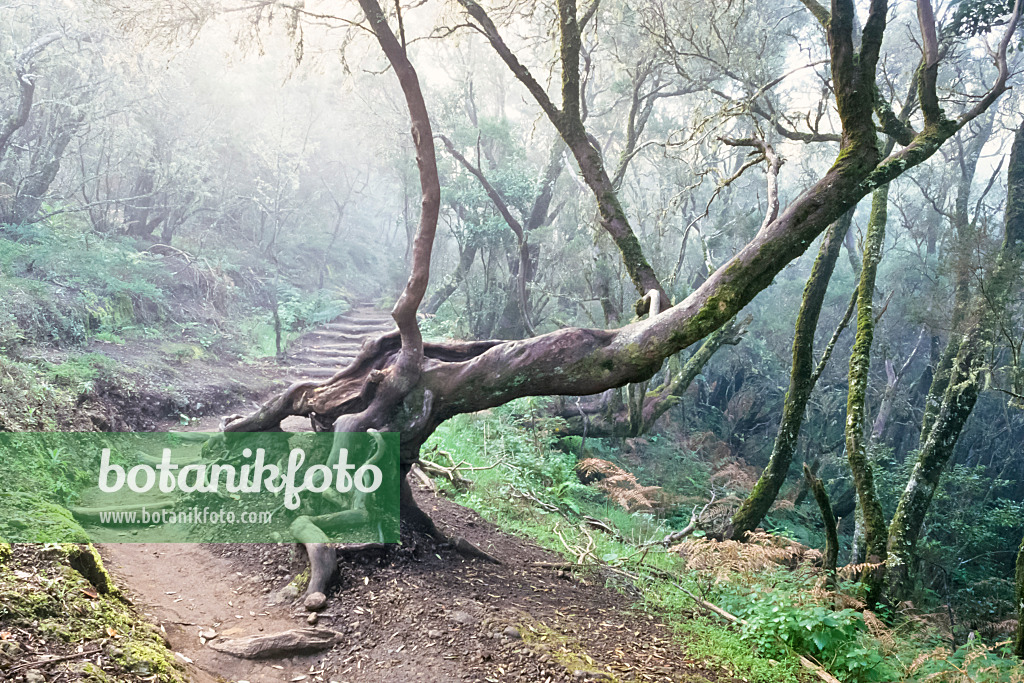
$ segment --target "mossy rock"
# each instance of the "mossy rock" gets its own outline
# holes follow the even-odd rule
[[[33,494],[27,493],[11,493],[3,496],[0,502],[0,536],[16,543],[88,543],[90,539],[68,510]]]
[[[101,669],[91,662],[86,662],[81,665],[80,670],[83,680],[87,683],[109,683],[112,679]]]
[[[69,565],[90,582],[100,593],[120,596],[120,592],[113,580],[105,568],[102,559],[92,544],[70,545],[65,546]]]
[[[12,550],[10,544],[2,537],[0,537],[0,564],[6,563],[10,559],[12,555]]]
[[[158,683],[183,683],[187,680],[185,671],[165,642],[157,627],[146,621],[126,602],[119,598],[117,590],[92,546],[68,544],[40,551],[38,547],[22,546],[30,555],[20,559],[16,548],[11,562],[30,570],[27,578],[11,572],[0,572],[0,616],[5,623],[33,631],[41,641],[54,640],[69,644],[105,643],[106,653],[121,670]],[[101,682],[124,679],[118,675],[95,667],[90,671],[82,671],[88,681]],[[89,580],[72,568],[71,564],[91,568]],[[92,584],[105,582],[107,590],[92,590]]]

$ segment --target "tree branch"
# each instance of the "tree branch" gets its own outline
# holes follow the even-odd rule
[[[444,135],[436,136],[444,143],[449,153],[470,173],[477,179],[506,223],[515,235],[518,243],[519,267],[517,282],[517,291],[524,325],[531,336],[535,334],[528,318],[528,306],[526,286],[526,278],[529,266],[529,255],[525,233],[522,225],[512,214],[505,199],[497,189],[492,186],[483,173],[481,169],[470,162],[456,149],[453,142]]]
[[[440,185],[436,162],[436,155],[430,121],[417,76],[405,50],[393,33],[377,0],[358,0],[382,49],[392,66],[404,93],[410,115],[421,188],[421,216],[413,244],[410,277],[391,314],[398,326],[402,341],[402,375],[414,370],[417,375],[423,354],[423,342],[416,318],[416,313],[425,293],[429,278],[430,259],[440,208]]]
[[[823,27],[827,28],[831,18],[831,16],[828,10],[816,0],[801,0],[802,4],[810,11],[815,18]]]
[[[480,5],[474,0],[458,0],[459,3],[479,25],[479,30],[486,37],[493,48],[519,81],[524,84],[549,118],[557,118],[562,112],[552,103],[545,89],[532,75],[509,48],[501,36],[493,22]]]

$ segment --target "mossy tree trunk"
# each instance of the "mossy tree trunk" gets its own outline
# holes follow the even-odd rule
[[[1022,539],[1016,562],[1015,583],[1015,599],[1018,611],[1018,624],[1015,636],[1014,649],[1014,653],[1019,657],[1024,658],[1024,539]]]
[[[558,415],[565,419],[565,425],[557,430],[559,436],[584,436],[596,438],[630,438],[646,433],[668,410],[674,406],[717,351],[724,345],[736,345],[741,341],[748,320],[741,322],[734,319],[708,336],[697,350],[688,357],[681,368],[662,384],[645,392],[640,406],[630,407],[621,401],[621,395],[616,391],[608,398],[619,399],[614,405],[611,401],[599,401],[594,404],[579,406],[571,403],[564,406]]]
[[[991,113],[980,118],[974,137],[962,145],[959,156],[960,176],[958,180],[952,213],[949,217],[953,235],[953,271],[954,299],[950,329],[961,332],[967,323],[967,317],[971,309],[970,281],[975,272],[973,258],[977,242],[976,215],[973,220],[970,214],[971,193],[981,152],[991,134],[995,118]],[[942,404],[943,395],[950,381],[952,366],[957,354],[960,338],[954,333],[949,339],[935,366],[932,378],[925,401],[920,440],[922,447],[927,439]]]
[[[875,323],[873,301],[878,267],[884,242],[887,219],[888,185],[883,185],[873,192],[871,211],[864,246],[863,263],[857,298],[856,334],[849,365],[849,384],[845,430],[846,451],[857,495],[861,527],[863,531],[863,553],[868,563],[879,564],[885,562],[886,542],[886,527],[882,508],[875,489],[873,468],[868,451],[868,443],[865,435],[866,417],[866,400]],[[869,598],[877,599],[881,585],[882,572],[876,568],[862,573],[861,578],[869,586]]]
[[[995,264],[980,291],[971,301],[969,308],[974,318],[962,335],[955,338],[956,352],[941,401],[931,420],[926,423],[928,430],[906,487],[901,496],[889,530],[887,569],[887,596],[894,601],[907,598],[913,585],[911,568],[917,541],[933,496],[963,428],[976,402],[981,389],[995,337],[1013,294],[1020,285],[1024,255],[1024,121],[1017,129],[1010,154],[1007,175],[1007,198],[1004,225],[1004,237]]]
[[[843,242],[852,222],[853,210],[849,210],[840,220],[832,224],[823,237],[816,260],[806,283],[797,319],[793,343],[793,359],[788,390],[779,427],[768,464],[750,493],[732,518],[731,538],[741,540],[759,525],[776,499],[787,477],[798,441],[799,434],[807,403],[816,383],[814,353],[814,339],[828,286],[841,250]]]
[[[838,542],[837,521],[832,508],[830,498],[822,480],[813,473],[811,468],[804,462],[803,471],[805,480],[813,495],[821,513],[826,537],[826,541],[823,556],[823,569],[834,578],[834,574],[837,567],[838,553]]]

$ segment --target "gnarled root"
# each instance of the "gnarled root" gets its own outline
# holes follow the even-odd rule
[[[413,497],[412,490],[407,478],[408,466],[403,466],[400,494],[400,510],[401,518],[413,529],[428,535],[440,543],[450,544],[456,551],[466,557],[481,559],[496,564],[501,564],[500,560],[460,536],[451,536],[439,530],[429,515],[420,508]]]
[[[326,590],[337,569],[337,557],[335,551],[328,543],[328,538],[324,531],[307,516],[303,516],[296,519],[290,526],[290,530],[295,539],[305,547],[310,564],[310,578],[303,602],[310,611],[317,611],[326,605]]]

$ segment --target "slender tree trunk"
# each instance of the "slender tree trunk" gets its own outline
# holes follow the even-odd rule
[[[423,313],[433,316],[441,306],[451,297],[466,278],[476,256],[477,249],[475,245],[467,244],[460,254],[459,262],[456,269],[432,295],[428,301],[423,307]]]
[[[823,237],[816,260],[806,284],[797,320],[793,343],[793,359],[789,387],[783,409],[783,414],[768,464],[753,489],[733,517],[731,537],[740,541],[759,525],[778,496],[790,469],[807,403],[815,385],[814,338],[827,289],[842,247],[843,241],[850,228],[853,213],[851,209],[839,220],[832,224]]]
[[[845,433],[847,456],[857,493],[861,527],[864,535],[863,551],[867,562],[877,564],[885,561],[886,527],[882,509],[875,490],[873,467],[868,455],[868,444],[865,437],[866,401],[874,327],[873,297],[878,267],[884,242],[887,219],[888,185],[883,185],[873,192],[871,212],[864,247],[862,272],[858,290],[856,335],[849,364],[849,387]],[[883,574],[880,569],[870,569],[860,576],[869,585],[869,598],[877,599]]]
[[[897,371],[891,361],[886,361],[887,384],[874,421],[872,425],[870,443],[879,443],[886,431],[890,418],[895,407],[899,386],[921,348],[926,336],[926,329],[922,328],[914,349],[899,370]]]
[[[0,223],[10,223],[17,224],[29,222],[34,218],[42,205],[45,196],[59,171],[64,152],[82,120],[79,114],[75,118],[59,126],[45,154],[45,160],[32,171],[21,184],[13,201],[10,215],[6,217],[0,216]]]
[[[950,329],[954,331],[935,365],[931,384],[926,395],[920,440],[922,447],[927,439],[942,404],[943,396],[951,378],[952,366],[958,352],[960,340],[954,332],[964,330],[971,311],[970,283],[975,271],[972,260],[977,240],[969,209],[972,188],[981,152],[991,133],[995,117],[987,113],[980,121],[979,131],[960,151],[960,176],[958,180],[952,216],[954,289],[954,299]]]
[[[458,0],[470,16],[479,23],[492,46],[517,78],[528,88],[552,123],[578,163],[583,178],[596,199],[601,225],[617,246],[625,269],[641,296],[652,290],[658,292],[662,303],[667,306],[670,300],[646,257],[622,207],[614,184],[608,174],[600,151],[584,125],[581,107],[580,63],[582,48],[582,30],[598,8],[592,4],[582,17],[578,16],[576,0],[558,0],[560,40],[560,58],[562,73],[562,101],[560,109],[553,103],[545,91],[507,46],[491,19],[475,0]],[[647,312],[637,301],[637,314]]]
[[[826,535],[826,542],[824,551],[823,568],[828,574],[834,574],[837,566],[838,554],[838,539],[837,524],[828,493],[821,479],[811,472],[811,468],[805,463],[803,468],[804,476],[808,486],[812,492],[821,512]]]
[[[14,62],[14,75],[18,85],[18,99],[13,111],[0,124],[0,161],[2,161],[9,148],[14,134],[27,123],[33,105],[36,77],[32,72],[32,60],[38,55],[49,45],[62,37],[61,33],[54,32],[41,37],[28,46],[17,55]]]
[[[905,489],[901,496],[889,530],[887,569],[888,597],[893,601],[906,599],[912,587],[912,565],[917,541],[932,498],[965,424],[978,398],[995,334],[1015,289],[1019,288],[1024,257],[1024,121],[1015,134],[1008,167],[1004,239],[994,266],[981,292],[969,304],[976,318],[959,340],[941,402],[928,424],[929,428]]]
[[[1014,652],[1018,657],[1024,658],[1024,539],[1022,539],[1016,562],[1015,583],[1015,598],[1018,609],[1018,624],[1015,637]]]

